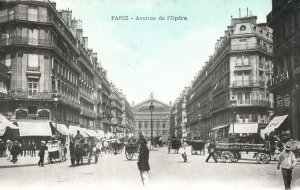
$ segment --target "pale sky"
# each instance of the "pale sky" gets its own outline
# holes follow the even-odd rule
[[[89,47],[98,53],[98,57],[101,61],[102,66],[108,71],[108,76],[109,80],[116,84],[117,88],[121,89],[126,96],[129,102],[133,102],[138,103],[148,98],[152,90],[155,98],[166,103],[170,101],[174,102],[185,87],[191,84],[191,81],[204,64],[213,53],[214,47],[218,38],[223,35],[226,28],[231,22],[230,16],[239,17],[239,8],[241,8],[241,16],[247,16],[246,8],[258,17],[258,23],[266,22],[266,16],[271,10],[271,0],[56,0],[58,9],[71,9],[74,18],[82,20],[83,32],[85,36],[89,37]],[[186,17],[188,20],[157,20],[161,15],[167,19],[167,16]],[[136,20],[137,16],[143,16],[156,17],[156,20]],[[128,16],[130,20],[112,20],[111,16]]]

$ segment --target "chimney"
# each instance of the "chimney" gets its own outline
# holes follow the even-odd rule
[[[71,25],[72,11],[68,10],[62,10],[60,13],[61,16],[64,21],[69,28]]]
[[[77,28],[78,22],[77,24],[77,20],[73,19],[75,20],[71,20],[71,31],[72,31],[75,36],[76,34]]]
[[[77,29],[76,32],[76,36],[77,38],[80,42],[81,45],[82,43],[83,30],[81,29]]]
[[[88,48],[88,37],[82,37],[82,40],[83,48],[87,50]]]
[[[92,55],[93,58],[97,59],[97,52],[94,52]]]
[[[53,8],[56,9],[56,2],[50,2]]]
[[[82,29],[82,22],[79,18],[78,23],[78,27],[77,25],[78,29]]]

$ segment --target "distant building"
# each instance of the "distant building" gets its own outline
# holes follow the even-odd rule
[[[187,124],[190,131],[194,134],[199,133],[202,139],[227,137],[230,133],[248,134],[258,133],[260,129],[264,128],[269,121],[273,105],[273,96],[267,89],[267,81],[272,77],[273,69],[272,56],[273,52],[272,41],[272,30],[265,24],[256,24],[257,16],[249,16],[251,17],[232,18],[231,22],[224,34],[216,43],[214,53],[205,64],[201,71],[197,73],[192,83],[190,90],[186,96]]]
[[[180,138],[185,137],[191,137],[188,135],[191,135],[190,129],[187,124],[187,113],[186,106],[187,102],[186,97],[190,88],[186,87],[181,94],[179,98],[177,98],[172,106],[170,116],[170,132],[169,132],[171,137],[176,137]]]
[[[269,88],[274,95],[275,105],[275,116],[285,119],[285,121],[280,121],[281,126],[277,126],[281,135],[287,138],[300,139],[300,81],[300,42],[299,38],[300,30],[300,23],[299,10],[300,2],[297,0],[281,1],[283,0],[272,0],[272,12],[267,17],[268,25],[273,28],[274,38],[274,74],[269,83]]]
[[[134,129],[135,136],[138,136],[141,132],[141,134],[149,139],[151,138],[151,114],[149,108],[149,106],[151,102],[153,103],[155,107],[153,113],[152,119],[153,125],[153,137],[161,136],[163,140],[163,141],[167,141],[169,135],[170,125],[170,114],[171,106],[160,101],[155,99],[152,95],[150,98],[144,101],[133,106],[134,118],[134,125],[135,131]]]

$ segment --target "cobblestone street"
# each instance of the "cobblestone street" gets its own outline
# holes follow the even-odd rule
[[[150,164],[151,170],[149,174],[150,182],[150,189],[181,189],[185,187],[189,189],[251,189],[283,189],[283,184],[280,171],[276,171],[276,161],[269,164],[257,164],[250,154],[249,155],[243,154],[242,159],[237,163],[214,163],[212,159],[209,163],[205,163],[206,156],[196,155],[188,156],[188,162],[184,163],[180,154],[167,153],[167,148],[158,148],[150,153]],[[33,158],[29,157],[20,157],[17,164],[13,164],[4,158],[0,158],[0,185],[6,189],[80,189],[93,188],[118,189],[139,189],[142,187],[140,178],[136,163],[138,158],[136,157],[131,161],[127,161],[123,150],[122,154],[115,155],[111,154],[104,154],[97,165],[93,164],[76,167],[70,167],[70,161],[61,163],[51,164],[47,164],[42,168],[37,166],[38,157]],[[293,189],[300,189],[300,169],[296,168],[294,172]]]

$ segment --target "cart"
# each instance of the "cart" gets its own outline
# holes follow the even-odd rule
[[[127,160],[131,160],[133,157],[133,156],[138,154],[139,146],[139,144],[135,143],[136,144],[129,143],[131,144],[127,144],[125,147],[125,155],[127,159]]]
[[[61,146],[61,142],[59,141],[48,141],[47,145],[48,149],[48,163],[50,164],[56,162],[62,162],[64,161],[63,156],[63,150]]]
[[[179,149],[182,145],[182,144],[180,139],[171,139],[169,142],[168,152],[170,155],[170,150],[173,149],[174,149],[174,153],[178,154]]]
[[[201,156],[202,154],[205,155],[205,141],[203,140],[187,140],[187,142],[186,140],[187,144],[191,146],[191,155],[199,153],[198,152],[199,150],[200,154]]]
[[[255,157],[257,163],[261,163],[265,164],[270,162],[271,158],[270,144],[268,141],[264,144],[257,144],[237,143],[217,143],[216,146],[216,150],[218,158],[221,158],[223,162],[236,162],[240,160],[241,156],[241,152],[254,152],[254,159]]]

